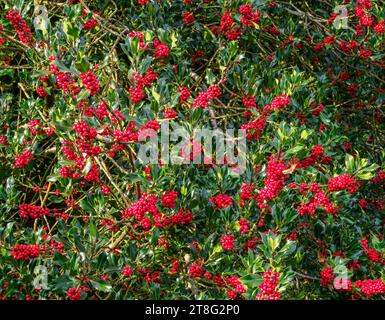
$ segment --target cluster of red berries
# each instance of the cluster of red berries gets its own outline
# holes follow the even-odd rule
[[[90,114],[86,116],[92,117],[94,114],[102,120],[104,120],[109,115],[107,107],[102,101],[98,106],[98,107],[95,111],[93,108],[89,108],[88,107],[85,111],[85,114],[89,112],[87,110],[90,110]]]
[[[198,96],[194,101],[192,107],[198,107],[205,108],[209,106],[209,102],[217,97],[221,95],[221,91],[218,85],[214,84],[215,85],[210,86],[208,90],[200,92]]]
[[[120,227],[111,219],[103,218],[100,224],[102,226],[106,226],[110,232],[114,232]]]
[[[37,89],[36,93],[41,97],[45,97],[49,95],[48,94],[45,90],[45,86],[41,86]]]
[[[257,201],[258,206],[262,209],[267,208],[268,205],[267,202],[277,197],[279,193],[285,185],[284,181],[285,179],[285,175],[283,172],[287,167],[284,161],[279,159],[279,157],[276,159],[272,154],[267,166],[266,173],[265,187],[259,191],[258,202]]]
[[[52,255],[54,255],[56,251],[62,253],[64,253],[64,244],[60,242],[55,240],[50,234],[46,234],[43,236],[43,240],[48,242],[46,243],[48,244],[43,244],[41,247],[42,250],[46,253],[47,253],[50,251]]]
[[[242,218],[238,221],[239,225],[241,234],[243,234],[247,233],[250,229],[249,222],[246,220]]]
[[[0,46],[1,46],[5,43],[5,39],[2,37],[0,37]],[[3,30],[1,24],[0,26],[0,34]]]
[[[101,189],[101,193],[104,195],[108,195],[110,192],[112,188],[111,186],[103,186]]]
[[[93,71],[89,70],[88,72],[80,74],[80,78],[85,88],[89,90],[91,95],[94,95],[98,93],[100,89],[99,81],[97,79],[96,75],[91,72]]]
[[[40,254],[40,246],[36,244],[34,245],[30,245],[20,244],[16,246],[11,248],[12,252],[12,255],[15,260],[27,260],[38,257]]]
[[[381,33],[381,34],[385,32],[385,20],[382,20],[378,22],[374,27],[374,31],[377,33]]]
[[[177,114],[174,109],[170,108],[164,108],[163,110],[163,114],[166,120],[167,119],[173,119],[177,117]]]
[[[248,201],[252,198],[253,194],[253,185],[251,184],[243,184],[241,188],[240,194],[240,198],[244,201]]]
[[[191,96],[191,94],[187,87],[183,86],[179,87],[176,91],[180,93],[180,103],[184,105]]]
[[[237,294],[241,294],[246,293],[246,289],[242,282],[240,281],[238,276],[234,275],[230,276],[229,276],[224,279],[225,283],[231,286],[234,290],[231,290],[227,292],[227,296],[231,299],[233,300],[236,298]]]
[[[73,288],[68,289],[67,291],[67,295],[70,300],[79,300],[81,298],[82,290],[77,288],[71,287]]]
[[[84,23],[83,24],[83,28],[87,31],[92,29],[98,26],[98,24],[97,20],[93,17],[92,17],[89,19]]]
[[[57,71],[56,78],[56,82],[57,86],[63,90],[64,92],[74,94],[78,93],[81,89],[76,85],[76,81],[75,80],[70,73],[58,72]]]
[[[234,21],[232,17],[232,13],[229,11],[224,11],[220,21],[220,26],[218,27],[216,26],[212,27],[212,31],[216,31],[217,35],[218,34],[224,33],[226,38],[231,41],[233,40],[237,40],[241,35],[241,28],[238,26],[232,26],[234,25]]]
[[[28,150],[20,154],[15,155],[14,160],[14,165],[15,167],[19,167],[21,168],[26,166],[33,160],[32,155],[32,150]]]
[[[149,68],[143,78],[139,73],[134,73],[132,78],[129,80],[134,81],[135,79],[135,84],[131,86],[130,86],[129,90],[130,94],[130,98],[135,105],[145,98],[144,91],[145,86],[148,86],[154,82],[157,78],[158,74],[154,72],[153,72],[151,68]]]
[[[33,39],[32,34],[30,29],[20,14],[17,10],[12,10],[7,12],[6,17],[12,24],[14,28],[18,34],[19,37],[21,42],[22,42],[28,46],[30,46]]]
[[[194,22],[195,21],[195,17],[193,13],[185,12],[183,14],[183,19],[182,21],[187,24],[190,24]]]
[[[154,57],[158,59],[163,58],[167,58],[169,55],[169,48],[166,44],[162,43],[159,39],[155,39],[153,42],[155,49]]]
[[[259,139],[263,129],[265,128],[267,120],[265,116],[261,116],[259,117],[255,117],[253,120],[241,125],[241,129],[246,131],[246,136],[249,141],[253,140],[257,141]]]
[[[215,205],[214,210],[220,210],[224,208],[226,208],[233,205],[233,201],[231,197],[227,195],[223,194],[218,194],[218,195],[209,199],[209,202],[211,202]]]
[[[130,97],[133,103],[136,104],[143,100],[145,96],[144,97],[143,87],[138,85],[134,85],[136,86],[131,86],[129,90],[130,92]]]
[[[313,166],[317,161],[319,159],[323,156],[324,152],[323,147],[319,145],[317,145],[313,147],[311,151],[311,156],[306,158],[299,163],[298,164],[297,166],[302,168],[306,168],[310,166]]]
[[[358,30],[360,30],[362,26],[366,26],[371,27],[374,23],[374,18],[370,16],[369,9],[370,11],[371,5],[371,1],[365,0],[360,0],[356,2],[355,15],[359,19]]]
[[[383,257],[380,252],[373,248],[369,248],[371,249],[368,249],[364,252],[366,253],[369,260],[375,262],[382,263],[383,261]]]
[[[297,208],[299,215],[304,215],[306,214],[313,215],[318,207],[323,207],[327,213],[336,214],[338,211],[339,207],[334,205],[333,203],[329,202],[329,199],[323,191],[319,191],[317,192],[316,192],[313,198],[307,203],[301,203]]]
[[[173,226],[179,224],[184,225],[190,223],[193,219],[192,213],[189,211],[181,208],[179,211],[171,216],[168,216],[162,213],[154,213],[153,216],[155,222],[155,226],[158,227]]]
[[[253,96],[244,96],[242,100],[245,107],[249,109],[253,109],[251,108],[256,107],[256,98]]]
[[[230,251],[231,250],[234,248],[234,236],[232,235],[225,235],[221,237],[220,242],[223,249],[226,250]]]
[[[131,267],[125,266],[124,268],[123,266],[122,273],[125,277],[130,277],[133,273],[133,269]]]
[[[75,173],[73,171],[70,166],[64,166],[59,169],[59,173],[61,177],[66,178],[78,178],[81,176],[77,173],[75,177],[74,175]]]
[[[174,208],[176,204],[177,196],[178,198],[178,193],[175,191],[167,191],[161,199],[162,205],[167,208]]]
[[[85,180],[89,182],[99,182],[99,169],[94,162],[93,164],[92,162],[90,170],[88,171],[84,177]]]
[[[357,183],[356,179],[352,178],[349,174],[342,174],[342,175],[332,178],[328,181],[328,190],[331,192],[337,191],[348,190],[349,193],[354,193],[358,190],[359,186]]]
[[[324,110],[324,106],[323,104],[319,104],[318,108],[316,103],[317,102],[313,103],[312,108],[313,108],[311,112],[313,116],[319,116],[322,111]]]
[[[321,285],[325,287],[326,286],[334,280],[335,275],[333,272],[333,271],[332,267],[328,266],[329,267],[326,267],[322,270],[320,271],[321,281]]]
[[[204,272],[204,267],[197,265],[199,264],[193,263],[189,268],[189,275],[192,277],[202,277]]]
[[[273,101],[272,101],[271,105],[267,105],[264,107],[264,111],[273,111],[276,109],[281,109],[286,106],[290,104],[290,98],[285,94],[280,95],[282,96],[278,96],[274,97]]]
[[[127,219],[133,216],[134,216],[136,220],[142,220],[144,217],[146,213],[152,213],[154,214],[158,212],[158,208],[156,206],[157,199],[155,196],[144,193],[137,202],[136,202],[131,206],[123,211],[122,213],[122,217],[123,219]]]
[[[163,283],[163,281],[161,277],[160,278],[161,274],[159,271],[156,271],[152,272],[147,272],[145,276],[142,276],[142,278],[143,280],[151,283],[155,283],[159,284]]]
[[[375,262],[380,263],[384,263],[385,265],[385,261],[383,257],[380,252],[373,248],[369,248],[368,242],[366,238],[362,238],[360,241],[361,243],[361,247],[364,253],[366,253],[367,256],[369,260]]]
[[[276,289],[279,283],[279,280],[280,274],[271,270],[267,270],[261,277],[265,280],[264,281],[259,287],[261,291],[257,294],[256,299],[257,300],[279,300],[280,298],[280,294]]]
[[[179,260],[177,259],[172,259],[171,262],[172,265],[171,274],[174,274],[178,272],[180,267],[179,266]]]
[[[192,107],[196,107],[207,108],[209,105],[209,99],[206,91],[201,91],[198,96],[194,101]]]
[[[87,154],[88,157],[95,157],[99,155],[102,151],[100,147],[97,145],[93,145],[93,146],[88,142],[84,140],[80,139],[76,139],[77,146],[80,152]]]
[[[385,170],[384,172],[381,168],[377,173],[376,177],[375,177],[371,180],[375,183],[380,183],[384,181],[385,179]]]
[[[24,203],[19,205],[19,210],[21,217],[25,218],[25,219],[29,218],[33,219],[37,219],[46,215],[49,214],[49,210],[50,209],[46,208],[45,209],[39,206]]]
[[[193,141],[188,141],[182,148],[180,154],[180,156],[187,160],[194,161],[195,164],[196,160],[199,163],[204,150],[202,144],[198,141],[194,139],[191,140]]]
[[[355,282],[355,287],[360,289],[360,293],[364,294],[365,296],[370,297],[377,294],[384,294],[385,292],[385,284],[383,280],[381,279],[371,280],[373,279],[367,279],[365,280],[359,280]]]
[[[134,122],[132,121],[131,120],[127,128],[123,131],[117,129],[113,131],[113,139],[118,142],[126,142],[133,141],[137,142],[138,140],[138,134],[139,133],[135,132],[136,126]]]
[[[240,5],[239,13],[242,15],[241,23],[249,27],[254,27],[254,24],[259,24],[260,22],[260,17],[261,13],[257,11],[253,11],[253,9],[251,5],[250,4]]]
[[[73,128],[75,132],[85,139],[89,141],[93,141],[97,135],[97,132],[95,128],[91,127],[84,121],[79,121],[81,122],[74,123]]]
[[[301,203],[297,208],[298,213],[301,215],[310,214],[308,215],[313,215],[318,207],[323,207],[327,213],[336,214],[340,207],[336,206],[331,202],[329,202],[329,199],[326,194],[318,183],[307,184],[301,183],[298,185],[299,189],[299,193],[306,195],[309,191],[315,194],[308,203]],[[291,183],[287,186],[295,190],[297,187],[296,183]]]
[[[30,130],[33,135],[37,135],[43,132],[41,123],[37,120],[31,120],[29,124],[29,126]]]

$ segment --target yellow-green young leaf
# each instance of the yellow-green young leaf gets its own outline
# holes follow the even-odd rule
[[[307,138],[311,135],[311,131],[306,129],[302,131],[301,134],[301,139],[303,140],[307,140]]]
[[[177,46],[177,38],[175,32],[172,32],[171,35],[171,48],[173,48]]]
[[[144,33],[144,38],[146,42],[147,42],[151,41],[152,37],[150,32],[146,31]]]
[[[362,159],[361,158],[360,164],[361,169],[362,167],[366,167],[368,164],[368,159],[364,159],[366,158]]]
[[[135,55],[136,55],[139,49],[139,39],[138,37],[134,37],[131,41],[130,48],[131,46],[131,50],[134,56]]]
[[[156,91],[153,87],[152,92],[152,94],[157,103],[160,103],[160,94],[156,92]]]
[[[282,142],[283,141],[284,141],[286,137],[283,133],[281,129],[279,127],[277,131],[277,132]]]
[[[88,173],[90,170],[92,166],[92,162],[90,158],[88,158],[86,162],[86,164],[82,172],[84,175],[88,174]]]
[[[298,145],[290,149],[285,152],[285,155],[294,155],[303,150],[304,148],[304,146],[302,145]]]
[[[248,21],[251,21],[254,26],[255,29],[258,30],[260,29],[260,25],[250,20]]]
[[[182,186],[181,189],[181,195],[186,196],[187,194],[187,188],[184,186]]]
[[[269,237],[268,242],[270,248],[272,252],[276,250],[274,249],[277,249],[279,245],[280,241],[280,239],[276,237]]]
[[[62,23],[64,33],[68,36],[69,39],[73,41],[76,40],[79,34],[79,29],[70,22],[68,21],[64,21],[63,24]]]
[[[43,36],[46,36],[48,31],[49,22],[48,17],[48,12],[46,7],[42,5],[37,5],[35,6],[34,15],[35,15],[34,22],[34,26],[35,30],[40,30],[43,34]]]
[[[370,165],[371,166],[365,168],[365,171],[371,172],[377,170],[380,166],[377,164],[374,164]]]
[[[206,74],[205,78],[208,84],[211,85],[215,83],[216,81],[215,76],[212,70],[211,69],[208,69],[206,70]]]
[[[374,174],[370,172],[366,172],[362,173],[358,173],[357,175],[360,179],[365,180],[369,180],[373,178],[374,176]]]
[[[345,159],[345,166],[348,172],[350,173],[354,171],[354,157],[351,155],[350,154],[346,154]]]
[[[219,243],[214,247],[213,253],[219,253],[223,251],[222,245]]]

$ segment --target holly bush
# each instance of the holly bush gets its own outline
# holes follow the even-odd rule
[[[0,0],[0,299],[385,299],[385,247],[384,142],[385,72],[384,55],[385,33],[385,0],[313,1],[213,0],[69,0]],[[246,169],[235,175],[235,164],[226,158],[222,162],[186,163],[143,163],[137,153],[144,142],[140,135],[148,129],[160,136],[162,124],[178,125],[191,133],[195,128],[244,130],[247,137]],[[178,140],[169,145],[177,151]],[[201,145],[195,140],[186,144]]]

